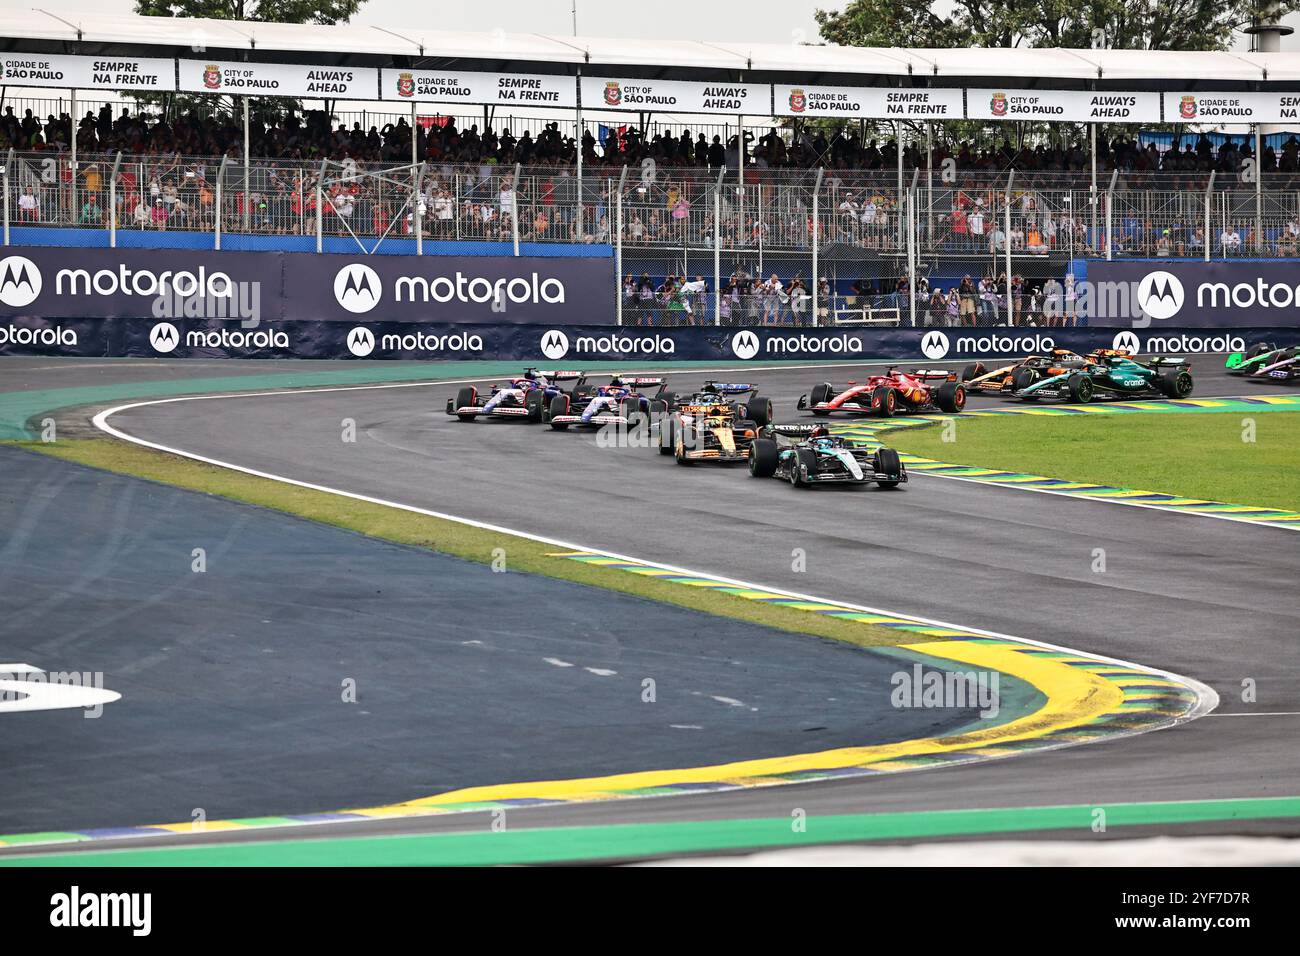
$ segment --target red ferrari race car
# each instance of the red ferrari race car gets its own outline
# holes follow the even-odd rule
[[[849,382],[847,388],[838,391],[829,383],[821,383],[799,398],[797,408],[811,410],[814,415],[826,416],[833,412],[845,412],[883,417],[891,417],[900,411],[905,413],[939,411],[951,413],[961,412],[966,405],[967,389],[956,372],[942,369],[914,369],[905,373],[892,366],[882,375],[871,375],[863,383]]]

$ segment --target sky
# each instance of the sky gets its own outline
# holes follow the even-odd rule
[[[734,40],[756,42],[815,41],[818,36],[814,13],[817,8],[841,10],[848,0],[660,0],[649,3],[621,3],[608,0],[577,0],[578,35],[656,39]],[[419,9],[409,0],[368,0],[351,22],[392,27],[416,23],[466,31],[532,32],[569,35],[573,33],[572,0],[436,0],[436,13]],[[0,8],[14,10],[38,5],[53,11],[131,13],[134,0],[53,0],[39,5],[30,0],[0,0]],[[1299,31],[1283,41],[1283,50],[1300,50],[1300,13],[1284,20]],[[1239,48],[1249,48],[1243,40]]]

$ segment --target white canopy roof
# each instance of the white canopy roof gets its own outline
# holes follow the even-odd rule
[[[278,51],[298,55],[319,53],[324,60],[352,54],[513,62],[524,72],[530,63],[582,66],[585,72],[617,73],[618,68],[698,69],[795,74],[788,79],[804,82],[815,74],[857,74],[866,77],[926,76],[940,80],[966,78],[1082,81],[1100,79],[1132,84],[1189,81],[1211,82],[1300,81],[1300,53],[1177,52],[1128,50],[998,49],[905,49],[746,43],[733,41],[651,40],[550,36],[538,34],[454,32],[419,26],[303,25],[75,12],[34,8],[0,11],[0,37],[10,38],[17,49],[33,41],[173,47],[172,52],[207,47],[257,51],[261,58]],[[164,51],[141,50],[142,54],[162,55]]]

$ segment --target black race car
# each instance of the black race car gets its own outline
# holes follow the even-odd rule
[[[859,485],[874,482],[881,488],[894,488],[908,480],[906,471],[896,450],[884,446],[871,449],[831,434],[825,425],[809,423],[766,426],[752,444],[749,455],[749,470],[753,477],[772,477],[787,480],[796,488],[832,483]]]

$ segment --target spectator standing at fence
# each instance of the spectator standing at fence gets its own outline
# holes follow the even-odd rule
[[[971,242],[975,248],[979,248],[984,242],[985,228],[985,220],[982,205],[982,200],[977,199],[975,207],[967,218],[967,223]]]
[[[161,196],[154,200],[151,215],[151,221],[154,228],[160,230],[166,230],[168,219],[168,211]]]
[[[929,299],[927,324],[931,326],[944,326],[946,322],[946,297],[943,292],[942,288],[936,287]]]
[[[794,326],[801,326],[805,324],[805,318],[810,297],[804,281],[801,277],[796,276],[792,281],[788,293]]]
[[[945,325],[949,327],[957,327],[960,323],[960,296],[957,288],[953,287],[949,292],[946,298],[945,307]]]
[[[1285,255],[1295,256],[1300,245],[1300,222],[1296,217],[1292,217],[1284,228],[1280,231],[1277,246],[1278,256]]]
[[[636,315],[636,324],[641,324],[643,320],[649,319],[656,296],[655,287],[649,273],[643,273],[638,283],[637,290],[637,296],[639,304]]]
[[[510,181],[503,178],[501,184],[498,196],[501,218],[504,220],[507,216],[513,218],[515,211],[515,195]]]
[[[960,300],[960,325],[976,326],[976,290],[975,285],[970,275],[965,275],[962,279],[958,288]]]
[[[25,221],[35,222],[40,220],[40,202],[32,187],[28,186],[19,201],[20,218]]]
[[[102,213],[94,193],[90,193],[83,204],[79,220],[79,224],[91,226],[96,225],[101,225],[103,220]]]
[[[1240,250],[1241,244],[1241,239],[1240,235],[1234,226],[1226,224],[1220,236],[1220,245],[1222,253],[1227,254],[1235,254]]]
[[[996,282],[989,276],[985,276],[979,282],[979,324],[992,325],[996,323],[997,304],[996,299]]]

